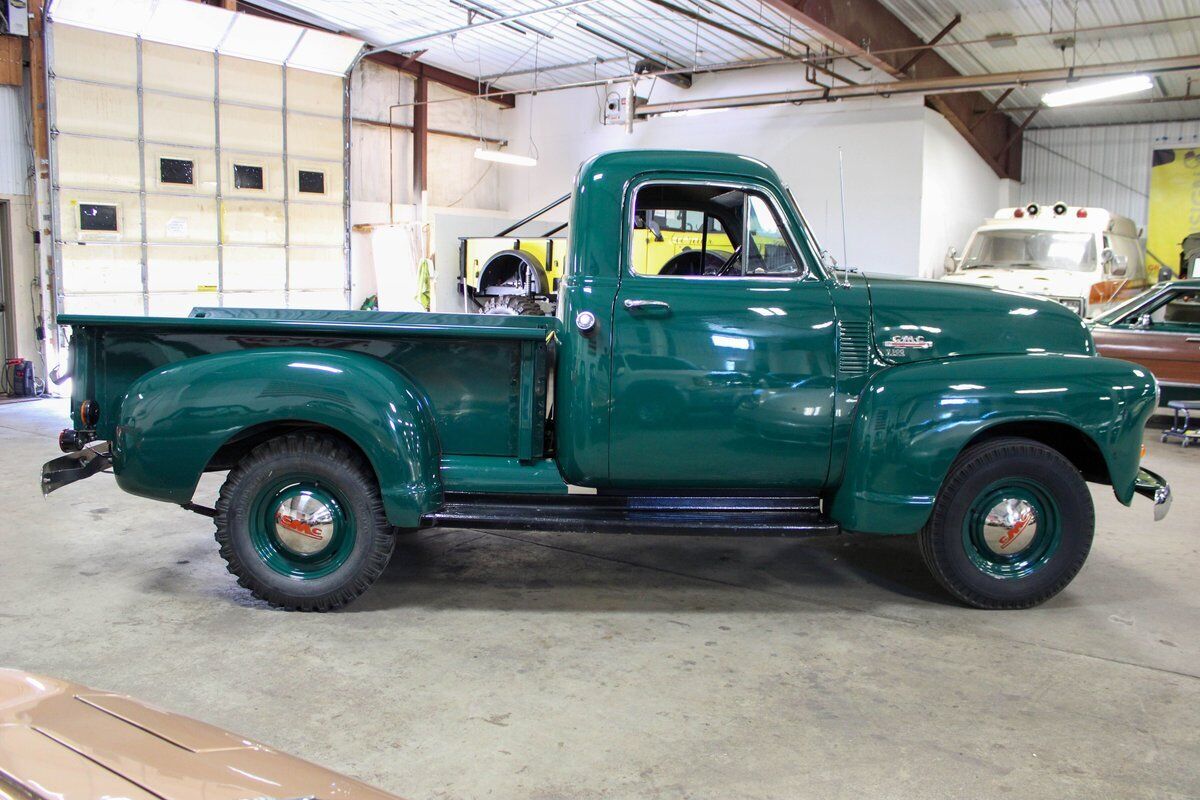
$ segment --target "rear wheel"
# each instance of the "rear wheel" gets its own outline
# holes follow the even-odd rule
[[[544,316],[545,314],[542,308],[534,298],[526,295],[503,295],[490,297],[484,305],[482,313],[497,315],[523,315]]]
[[[1031,440],[1007,438],[986,442],[968,449],[955,461],[939,493],[931,518],[919,535],[922,557],[938,582],[958,599],[977,608],[1016,609],[1034,606],[1058,594],[1080,571],[1091,547],[1094,528],[1094,510],[1090,494],[1080,472],[1058,452]]]
[[[374,473],[358,453],[336,438],[314,434],[292,434],[266,442],[250,452],[229,474],[216,505],[216,539],[229,570],[254,596],[287,610],[324,611],[338,608],[359,596],[379,577],[391,557],[395,542],[393,532],[386,518]]]

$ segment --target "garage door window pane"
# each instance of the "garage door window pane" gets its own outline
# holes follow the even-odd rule
[[[299,191],[303,193],[325,194],[325,176],[323,172],[317,171],[300,170],[298,179]]]
[[[264,187],[264,167],[258,166],[235,164],[233,168],[234,170],[234,187],[240,189],[247,189],[262,190]]]
[[[194,185],[194,166],[193,161],[184,159],[160,158],[160,183],[170,184]]]
[[[115,205],[101,204],[81,203],[79,207],[80,219],[80,229],[86,231],[96,231],[117,232],[118,228],[117,219],[117,209]]]

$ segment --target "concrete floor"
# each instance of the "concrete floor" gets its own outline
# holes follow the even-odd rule
[[[122,494],[105,474],[41,499],[37,480],[40,463],[56,455],[55,433],[66,423],[61,401],[0,406],[0,486],[8,508],[0,538],[0,663],[125,693],[215,723],[413,798],[728,798],[1195,797],[1200,794],[1200,449],[1163,445],[1149,434],[1147,464],[1171,478],[1177,497],[1171,517],[1154,525],[1147,501],[1123,509],[1106,488],[1094,487],[1099,531],[1088,565],[1070,588],[1042,608],[1020,612],[977,612],[953,605],[928,577],[911,541],[847,537],[793,541],[505,534],[446,530],[407,537],[383,580],[344,613],[308,615],[272,611],[238,589],[217,556],[210,521],[173,507]]]

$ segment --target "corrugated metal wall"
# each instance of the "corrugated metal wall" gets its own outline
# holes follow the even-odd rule
[[[0,86],[0,195],[24,195],[29,193],[27,182],[30,155],[25,139],[22,111],[22,91],[19,87],[7,86]]]
[[[1023,155],[1023,182],[1018,191],[1018,203],[1047,203],[1063,200],[1069,204],[1101,207],[1133,219],[1143,228],[1147,225],[1151,153],[1155,146],[1200,142],[1200,120],[1092,127],[1036,129],[1025,132]]]

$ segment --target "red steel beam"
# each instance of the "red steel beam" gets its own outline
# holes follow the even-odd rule
[[[913,65],[913,74],[907,75],[901,71],[912,51],[903,48],[922,48],[926,43],[878,0],[765,0],[768,4],[791,16],[805,27],[850,53],[854,53],[899,79],[949,77],[961,74],[935,50]],[[926,98],[927,105],[940,112],[1001,178],[1021,179],[1021,139],[1017,126],[1006,114],[994,113],[980,119],[978,115],[992,105],[980,91],[945,95],[931,95]],[[1005,147],[1015,134],[1019,137],[1009,146]]]

